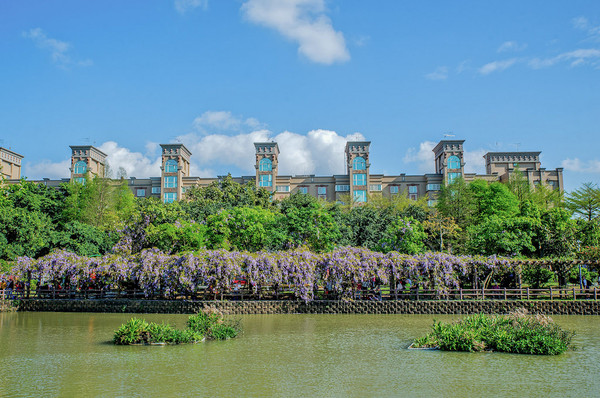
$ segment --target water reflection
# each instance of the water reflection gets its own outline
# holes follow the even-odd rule
[[[435,351],[414,351],[405,349],[412,340],[428,331],[434,316],[415,315],[242,315],[243,333],[238,339],[194,345],[123,347],[107,344],[116,328],[132,316],[127,314],[33,313],[1,313],[0,321],[0,396],[175,396],[484,396],[600,396],[600,316],[556,316],[555,320],[563,326],[577,331],[575,341],[582,349],[555,357],[541,357],[492,353],[450,353]],[[188,316],[151,314],[143,317],[150,321],[165,321],[182,328]],[[454,316],[435,316],[439,320],[452,320]]]

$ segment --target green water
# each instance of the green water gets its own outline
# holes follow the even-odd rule
[[[244,330],[239,338],[228,341],[176,346],[115,346],[109,343],[113,332],[131,314],[47,313],[0,313],[0,396],[63,396],[67,397],[104,396],[214,396],[235,397],[258,396],[272,397],[365,396],[415,396],[432,397],[492,396],[589,397],[600,396],[600,316],[558,316],[554,318],[561,326],[577,331],[575,342],[581,349],[560,356],[549,357],[485,353],[454,353],[406,349],[413,339],[426,333],[432,324],[433,316],[407,315],[250,315],[240,317]],[[183,328],[187,315],[144,315],[147,320],[168,322]],[[436,315],[435,319],[450,320],[457,317]]]

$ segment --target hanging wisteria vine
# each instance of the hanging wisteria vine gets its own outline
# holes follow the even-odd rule
[[[66,251],[57,251],[36,260],[24,256],[18,259],[12,271],[14,277],[20,281],[36,280],[38,285],[56,288],[81,290],[91,288],[136,289],[148,297],[164,297],[191,296],[203,289],[218,292],[230,292],[240,280],[256,293],[264,286],[286,286],[297,298],[307,301],[313,300],[315,289],[319,286],[327,286],[327,290],[341,293],[367,281],[375,281],[379,284],[392,284],[392,279],[396,281],[410,280],[443,295],[452,289],[460,287],[461,281],[470,280],[472,274],[484,278],[492,273],[502,274],[518,272],[518,264],[501,257],[455,256],[442,253],[429,253],[418,255],[409,255],[392,252],[384,254],[354,247],[343,247],[327,253],[317,254],[305,249],[277,252],[261,252],[255,253],[218,250],[208,250],[177,255],[166,254],[156,249],[148,249],[136,254],[118,253],[93,258],[80,256]]]

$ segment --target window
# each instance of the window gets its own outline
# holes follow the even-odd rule
[[[354,193],[354,200],[357,202],[363,203],[367,201],[367,195],[366,190],[355,190]]]
[[[434,207],[436,205],[437,201],[435,200],[428,200],[427,203],[429,207]]]
[[[448,169],[459,169],[461,168],[461,164],[460,160],[458,156],[457,156],[454,155],[449,157],[447,162],[448,166]]]
[[[277,192],[288,192],[290,191],[290,187],[288,186],[277,186],[276,189]]]
[[[409,190],[409,194],[417,194],[418,192],[418,186],[414,185],[410,185],[408,188]]]
[[[145,197],[146,190],[144,189],[137,189],[136,192],[136,196],[141,197]]]
[[[452,184],[456,179],[461,177],[461,173],[459,172],[455,172],[457,173],[448,173],[448,184]]]
[[[553,189],[557,189],[558,185],[556,181],[549,180],[548,182],[547,180],[548,185]]]
[[[336,185],[335,187],[335,191],[338,192],[349,192],[350,190],[350,186],[348,185]]]
[[[327,187],[318,187],[317,190],[318,195],[326,195],[327,193]]]
[[[272,162],[271,160],[267,158],[264,158],[259,161],[259,171],[271,171],[272,169]]]
[[[372,191],[381,191],[382,189],[382,188],[381,184],[372,184],[371,186],[370,184],[369,190]]]
[[[74,174],[85,174],[87,171],[87,164],[86,162],[82,160],[75,163],[74,168]]]
[[[267,174],[265,175],[260,175],[259,178],[259,186],[262,187],[271,187],[272,185],[272,176],[271,174]]]
[[[303,187],[298,187],[298,192],[302,194],[308,194],[308,187],[301,186]]]
[[[389,187],[390,190],[390,194],[398,194],[399,190],[399,186],[395,185],[393,185]]]
[[[159,187],[152,187],[152,194],[160,194],[161,190],[161,188]]]
[[[171,203],[177,200],[177,193],[173,193],[172,192],[168,193],[165,193],[164,196],[164,203]]]
[[[169,176],[171,177],[165,177],[164,180],[165,180],[164,185],[165,188],[176,188],[177,186],[177,177],[173,176]]]
[[[354,174],[353,177],[353,181],[354,185],[361,186],[367,185],[366,184],[366,174]]]
[[[165,162],[165,169],[164,171],[168,173],[177,172],[178,168],[177,161],[173,159],[170,159]]]
[[[441,188],[441,184],[427,184],[427,191],[439,191]]]
[[[75,182],[80,184],[85,185],[86,181],[85,178],[81,177],[79,177],[74,179]]]
[[[353,161],[353,170],[366,170],[366,162],[364,158],[362,157],[356,157]]]

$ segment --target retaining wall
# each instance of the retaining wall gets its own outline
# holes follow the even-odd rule
[[[307,303],[300,301],[279,300],[275,301],[209,301],[161,300],[107,299],[105,300],[29,299],[15,301],[18,311],[88,312],[121,313],[171,313],[182,314],[195,313],[206,307],[215,307],[226,314],[397,314],[471,314],[476,313],[503,314],[517,308],[524,307],[532,313],[541,313],[551,315],[600,315],[600,301],[590,300],[566,301],[503,301],[499,300],[481,301],[349,301],[315,301]]]

